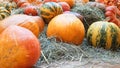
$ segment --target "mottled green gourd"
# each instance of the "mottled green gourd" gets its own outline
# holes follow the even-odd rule
[[[62,7],[57,3],[53,2],[47,2],[43,4],[40,9],[41,13],[40,11],[42,17],[45,19],[49,20],[56,16],[57,15],[61,14],[62,13],[63,13]]]
[[[118,26],[113,23],[109,22],[101,21],[97,21],[99,22],[94,22],[89,28],[87,32],[87,39],[89,43],[90,44],[95,47],[102,47],[106,49],[117,49],[119,47],[120,43],[120,30]]]
[[[3,7],[5,7],[10,13],[13,9],[17,8],[17,4],[14,2],[2,2],[4,3],[0,3],[0,6]]]
[[[10,12],[4,7],[0,7],[0,20],[1,20],[9,16],[10,14]]]

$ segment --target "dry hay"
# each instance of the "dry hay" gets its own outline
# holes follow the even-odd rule
[[[83,43],[81,45],[77,46],[76,46],[72,44],[65,43],[57,41],[53,38],[48,38],[46,37],[46,33],[47,25],[45,29],[43,32],[40,36],[39,41],[40,39],[43,54],[40,58],[36,65],[35,64],[36,68],[38,65],[38,68],[41,64],[46,63],[52,63],[56,61],[64,60],[75,61],[85,62],[85,64],[87,60],[89,63],[89,59],[95,60],[93,59],[99,59],[105,62],[109,62],[110,63],[115,64],[119,63],[120,65],[120,49],[119,49],[116,51],[106,50],[102,48],[95,48],[91,46],[87,43],[86,39],[84,39]]]
[[[105,20],[105,18],[104,11],[96,7],[91,6],[86,4],[76,3],[76,4],[71,10],[71,11],[76,12],[82,15],[84,18],[83,24],[84,24],[87,31],[88,28],[93,22]]]

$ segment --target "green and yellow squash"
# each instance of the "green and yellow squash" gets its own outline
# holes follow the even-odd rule
[[[9,16],[10,14],[10,12],[4,7],[0,7],[0,20],[1,20]]]
[[[17,4],[14,2],[2,2],[4,3],[0,3],[1,8],[2,7],[5,7],[10,13],[12,10],[17,8]]]
[[[62,13],[63,13],[62,7],[57,3],[53,2],[47,2],[43,4],[40,9],[41,13],[40,11],[41,16],[45,19],[50,20],[57,15],[61,14]]]
[[[113,23],[104,21],[97,21],[99,22],[95,22],[91,25],[90,26],[87,32],[87,39],[88,43],[95,47],[102,47],[106,49],[117,49],[119,47],[120,43],[120,30],[118,26]]]

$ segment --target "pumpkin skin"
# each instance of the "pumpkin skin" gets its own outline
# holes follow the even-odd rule
[[[33,32],[33,33],[37,38],[39,35],[42,31],[44,27],[44,21],[41,19],[43,18],[41,18],[37,16],[38,17],[34,16],[30,16],[21,14],[15,14],[17,15],[13,15],[8,17],[1,21],[0,26],[1,30],[0,28],[0,33],[6,28],[11,25],[16,25],[24,27],[28,29]]]
[[[3,31],[0,35],[0,59],[1,57],[0,62],[0,67],[5,68],[32,68],[32,66],[36,63],[39,58],[41,54],[40,52],[41,50],[40,44],[38,40],[32,32],[25,28],[19,26],[13,25],[11,26],[10,26]]]
[[[119,47],[120,43],[120,30],[118,26],[113,23],[109,22],[101,21],[97,21],[99,22],[93,22],[95,23],[91,24],[87,32],[87,39],[89,43],[90,44],[95,47],[102,47],[106,49],[115,49]]]
[[[43,0],[44,4],[46,2],[58,2],[60,0]]]
[[[61,40],[64,42],[70,43],[78,45],[82,43],[83,40],[85,35],[85,31],[83,23],[74,15],[72,14],[61,14],[57,16],[52,19],[48,25],[47,32],[47,37],[56,37],[56,39]]]
[[[32,6],[28,6],[24,8],[24,14],[35,16],[39,15],[38,14],[37,8],[38,7],[34,6],[30,5]]]
[[[75,4],[75,0],[58,0],[61,2],[66,2],[70,5],[71,9]]]
[[[64,2],[58,2],[58,4],[60,4],[62,6],[63,12],[66,11],[70,11],[70,7],[68,3]]]
[[[43,4],[40,9],[41,12],[40,13],[42,17],[46,20],[50,20],[54,17],[62,13],[63,13],[62,7],[57,3],[53,2],[47,2]]]

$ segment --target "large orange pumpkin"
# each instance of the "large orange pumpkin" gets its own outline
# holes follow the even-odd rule
[[[61,2],[66,2],[71,6],[69,7],[73,7],[75,4],[75,0],[58,0]]]
[[[7,27],[11,25],[18,25],[26,28],[33,32],[36,36],[37,38],[39,36],[39,32],[40,34],[44,27],[44,22],[41,17],[35,16],[31,16],[19,14],[11,16],[10,16],[7,18],[6,18],[0,22],[0,33]]]
[[[63,40],[61,41],[66,42],[76,44],[81,44],[84,38],[85,32],[85,30],[83,24],[75,15],[71,14],[61,14],[55,17],[49,22],[47,30],[47,37],[52,37],[52,36],[57,38],[58,39]]]
[[[32,67],[38,60],[41,54],[40,51],[41,50],[39,41],[38,40],[32,32],[25,28],[19,26],[14,25],[7,27],[0,35],[0,68],[32,68]]]

